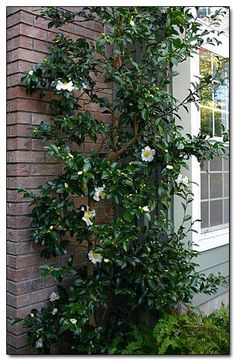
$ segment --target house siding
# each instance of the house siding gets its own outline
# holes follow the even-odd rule
[[[202,252],[197,259],[197,263],[199,264],[198,270],[208,275],[212,273],[216,275],[219,271],[229,282],[229,273],[230,269],[229,262],[229,245],[225,245],[213,249]],[[193,305],[201,308],[207,313],[209,313],[220,306],[222,302],[226,305],[230,304],[229,303],[229,292],[228,287],[224,287],[220,286],[216,294],[210,295],[201,294],[194,296],[192,301]]]

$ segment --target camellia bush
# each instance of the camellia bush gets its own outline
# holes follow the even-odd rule
[[[125,337],[131,326],[151,317],[158,319],[164,313],[172,312],[179,303],[189,304],[195,293],[213,294],[224,280],[223,276],[207,275],[195,271],[197,251],[192,249],[191,233],[194,222],[188,212],[188,206],[192,201],[191,180],[181,173],[193,155],[201,162],[212,158],[225,152],[223,143],[211,141],[210,137],[201,132],[195,136],[185,134],[178,111],[192,102],[197,103],[203,89],[210,83],[222,81],[217,74],[204,76],[189,89],[189,95],[180,102],[175,99],[169,90],[176,72],[173,67],[184,61],[203,45],[204,40],[217,46],[219,30],[202,30],[201,24],[191,10],[180,7],[87,7],[77,12],[72,12],[55,7],[42,8],[41,16],[49,21],[48,26],[57,28],[67,23],[77,24],[95,19],[104,24],[105,32],[94,42],[79,37],[74,41],[61,32],[57,33],[51,47],[51,54],[23,76],[22,80],[29,95],[39,88],[42,98],[49,92],[55,95],[51,103],[54,114],[50,124],[43,121],[32,133],[33,137],[44,139],[46,151],[63,164],[63,174],[41,186],[37,194],[21,188],[23,195],[32,199],[33,209],[32,213],[33,225],[32,240],[42,248],[41,256],[54,262],[64,256],[65,263],[52,266],[47,262],[42,268],[42,276],[52,276],[58,283],[58,290],[51,294],[47,307],[41,310],[33,309],[25,319],[19,320],[28,330],[29,342],[40,353],[51,353],[52,348],[66,354],[106,354],[113,337]],[[183,222],[177,230],[168,215],[173,195],[182,198]],[[101,224],[96,221],[96,206],[102,200],[114,206],[114,216],[108,224]],[[86,254],[87,262],[76,266],[70,244],[77,241]],[[112,124],[97,119],[92,112],[85,110],[84,103],[98,105],[102,113],[111,115]],[[84,154],[77,150],[88,139],[99,144],[90,154]],[[106,87],[113,87],[113,98],[106,97]],[[220,10],[212,19],[215,23],[224,13]],[[97,80],[98,76],[103,77],[103,89]],[[222,128],[223,141],[228,140],[227,135]],[[77,207],[74,199],[80,199],[82,205]]]

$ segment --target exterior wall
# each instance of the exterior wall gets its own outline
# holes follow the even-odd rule
[[[229,245],[223,245],[225,246],[215,248],[201,253],[198,258],[197,261],[200,267],[199,268],[200,271],[206,273],[207,275],[211,273],[218,274],[216,273],[220,272],[229,279]],[[208,314],[221,306],[221,303],[224,303],[227,307],[229,304],[229,290],[225,287],[220,287],[216,295],[206,295],[202,294],[196,295],[193,299],[193,304],[202,308],[204,312]]]
[[[44,152],[43,148],[44,144],[39,140],[30,138],[30,128],[36,127],[43,120],[49,120],[51,111],[49,105],[50,97],[40,99],[37,92],[31,96],[27,96],[21,82],[22,72],[30,70],[33,64],[41,61],[50,52],[49,47],[55,35],[55,29],[48,30],[46,21],[40,18],[35,19],[40,7],[12,7],[7,7],[7,96],[8,100],[7,109],[7,354],[31,354],[32,352],[27,345],[27,338],[25,332],[20,325],[13,326],[9,323],[13,318],[26,316],[32,308],[39,309],[44,306],[55,287],[54,283],[50,278],[40,277],[39,265],[46,263],[40,256],[40,248],[30,241],[31,225],[29,201],[22,198],[21,194],[17,193],[17,189],[23,187],[36,191],[38,186],[55,177],[62,171],[61,164]],[[80,26],[74,25],[63,26],[62,30],[73,39],[79,35],[93,41],[103,31],[103,27],[99,22],[89,21]],[[98,221],[103,222],[112,217],[112,209],[107,203],[99,202],[99,206],[96,210]],[[101,114],[97,104],[92,104],[89,109],[99,119],[110,122],[110,115]],[[80,151],[87,153],[96,146],[88,142],[81,146]],[[79,249],[76,263],[81,264],[85,258]],[[106,95],[112,97],[112,87],[106,90]],[[69,9],[78,11],[78,7]],[[102,79],[100,75],[98,80],[102,83]]]
[[[199,271],[208,274],[213,273],[217,275],[219,271],[228,278],[229,274],[229,232],[227,228],[224,232],[218,231],[207,234],[207,238],[205,241],[200,233],[200,225],[197,221],[195,228],[199,233],[193,233],[188,235],[196,245],[196,249],[200,252],[199,256],[196,261],[199,265]],[[199,75],[199,58],[196,54],[195,56],[178,65],[177,70],[180,74],[173,79],[173,95],[181,101],[188,95],[187,89],[189,88],[192,81],[196,81],[195,75]],[[200,168],[197,160],[193,156],[189,163],[189,170],[183,170],[184,174],[199,185],[192,184],[192,191],[194,194],[194,200],[189,206],[188,213],[192,215],[192,220],[201,218],[200,213]],[[228,288],[220,287],[216,295],[207,295],[201,294],[194,297],[192,301],[194,306],[199,306],[204,312],[209,313],[220,306],[222,301],[227,306],[229,302],[229,292]],[[188,114],[184,109],[180,115],[182,120],[178,123],[184,127],[184,132],[192,135],[197,134],[200,128],[200,115],[198,109],[193,102],[188,108]],[[176,196],[174,200],[173,211],[174,222],[176,227],[180,224],[182,217],[182,209],[180,200]]]

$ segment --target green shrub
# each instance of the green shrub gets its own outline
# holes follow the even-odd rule
[[[202,354],[207,355],[220,355],[229,354],[229,315],[227,309],[223,307],[220,310],[208,316],[204,316],[200,314],[190,311],[186,314],[175,314],[169,315],[165,319],[161,319],[154,328],[153,334],[157,344],[158,350],[158,354],[171,354],[180,355],[193,354],[198,355]]]
[[[189,57],[192,52],[197,52],[204,42],[218,46],[218,32],[212,29],[204,30],[189,9],[180,7],[87,7],[78,12],[65,11],[56,7],[42,8],[41,16],[49,21],[48,26],[57,28],[66,23],[85,22],[99,18],[107,31],[93,42],[79,37],[75,41],[58,30],[51,45],[50,54],[40,63],[24,74],[22,80],[29,95],[38,89],[42,98],[50,93],[52,116],[49,124],[43,120],[33,131],[31,137],[44,140],[47,155],[62,163],[63,173],[38,188],[37,193],[24,189],[19,190],[25,198],[31,198],[33,227],[32,239],[41,249],[41,256],[47,260],[41,268],[42,276],[55,278],[64,294],[53,292],[46,310],[39,310],[36,316],[18,320],[27,329],[30,343],[40,353],[51,353],[51,347],[63,347],[64,352],[82,354],[106,353],[113,340],[118,337],[123,342],[115,341],[125,353],[151,353],[153,348],[145,349],[151,342],[148,338],[144,343],[138,336],[139,330],[134,328],[133,344],[128,343],[133,314],[146,309],[153,313],[170,312],[178,302],[189,303],[195,293],[213,294],[225,279],[220,275],[198,273],[195,262],[198,252],[193,249],[191,233],[195,222],[189,213],[193,197],[191,180],[182,175],[183,168],[188,168],[187,162],[193,155],[201,162],[225,153],[224,143],[218,142],[212,143],[207,134],[189,135],[179,123],[183,109],[193,102],[198,102],[200,89],[212,83],[215,77],[206,77],[186,91],[187,97],[181,100],[175,99],[169,90],[177,73],[171,69]],[[169,217],[174,196],[181,200],[182,221],[178,228]],[[117,212],[103,224],[98,217],[104,206],[111,207],[111,203]],[[86,255],[86,262],[79,264],[73,241],[77,243]],[[88,139],[97,146],[95,150],[84,153],[79,151]],[[99,120],[98,113],[110,115],[112,123]],[[114,88],[113,96],[105,90]],[[100,111],[89,111],[85,105]],[[77,207],[77,199],[82,203]]]
[[[229,354],[229,314],[227,309],[222,306],[220,310],[215,312],[208,316],[203,315],[189,310],[187,314],[169,314],[162,318],[158,322],[154,327],[150,327],[143,325],[133,326],[129,332],[122,337],[120,335],[114,338],[108,351],[108,354],[137,355],[225,355]]]

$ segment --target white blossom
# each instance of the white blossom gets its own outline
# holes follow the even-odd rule
[[[90,261],[94,264],[99,263],[101,263],[103,258],[101,254],[97,253],[96,253],[92,250],[91,249],[88,253],[88,257]]]
[[[173,166],[168,164],[166,167],[168,170],[172,170],[173,168]]]
[[[53,302],[59,299],[60,299],[60,297],[58,293],[54,292],[52,292],[50,296],[50,302]]]
[[[79,172],[76,174],[81,175],[83,174],[83,171],[77,171]]]
[[[32,313],[30,313],[30,315],[33,319],[34,318],[34,314]]]
[[[42,338],[39,338],[36,342],[35,347],[38,348],[42,348],[43,346],[43,342]]]
[[[105,197],[105,185],[101,186],[103,187],[95,187],[93,197],[94,200],[99,201],[100,199],[104,199]]]
[[[71,317],[70,322],[75,325],[77,322],[77,320],[73,318],[72,319]]]
[[[179,174],[176,180],[175,181],[177,184],[179,188],[182,184],[183,185],[188,186],[189,181],[187,176],[185,177],[184,178],[182,174]]]
[[[32,76],[33,74],[33,70],[30,70],[28,73],[29,76]]]
[[[70,92],[76,89],[76,87],[74,86],[72,81],[67,82],[63,82],[59,80],[58,81],[56,87],[56,88],[58,91],[65,90]]]
[[[95,210],[89,210],[89,208],[86,208],[88,209],[84,211],[84,217],[83,215],[82,219],[86,224],[87,226],[91,226],[93,224],[92,220],[95,216],[96,214]]]
[[[150,210],[148,206],[144,206],[143,208],[142,206],[142,210],[145,212],[150,212]]]
[[[143,150],[142,148],[141,156],[142,160],[147,162],[151,162],[154,158],[156,152],[153,148],[152,150],[149,146],[146,146]]]
[[[55,314],[59,311],[58,310],[57,308],[53,308],[52,313],[52,315],[57,315]]]

